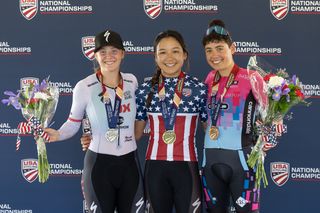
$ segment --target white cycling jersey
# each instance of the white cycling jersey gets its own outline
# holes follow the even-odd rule
[[[121,73],[123,81],[123,96],[120,109],[119,122],[117,126],[118,132],[118,140],[114,142],[111,142],[106,139],[105,135],[108,129],[109,129],[105,105],[101,100],[99,95],[102,91],[102,86],[98,79],[96,74],[93,74],[78,82],[73,91],[73,97],[71,111],[68,119],[59,129],[60,136],[59,140],[64,140],[72,137],[78,132],[84,115],[86,113],[89,119],[91,125],[92,139],[89,148],[93,152],[118,156],[126,154],[135,150],[137,147],[134,135],[134,125],[136,112],[135,95],[135,91],[138,85],[136,77],[132,74],[128,73]],[[108,93],[110,97],[113,109],[114,109],[115,89],[106,87]]]

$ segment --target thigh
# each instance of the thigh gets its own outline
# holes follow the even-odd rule
[[[88,150],[85,157],[83,174],[82,175],[82,186],[83,192],[87,207],[90,213],[113,212],[115,208],[114,202],[115,200],[115,192],[111,186],[107,189],[108,183],[106,183],[103,177],[104,175],[104,171],[100,169],[100,163],[97,159],[97,153],[91,152],[93,151]],[[110,199],[106,199],[106,192],[110,192],[108,198]]]
[[[173,175],[171,180],[174,190],[174,202],[175,208],[177,213],[199,213],[202,211],[201,184],[198,166],[198,162],[172,162],[173,166],[172,175]]]
[[[147,204],[146,205],[146,212],[163,213],[171,213],[173,206],[173,191],[167,179],[166,165],[166,161],[147,160],[145,166],[145,188]]]
[[[122,178],[122,184],[117,194],[117,207],[118,213],[130,213],[135,206],[134,199],[138,188],[140,175],[139,174],[138,167],[135,161],[134,160],[126,167],[126,171],[124,174]],[[143,209],[139,208],[141,209],[134,210],[134,212],[139,212],[139,210],[143,211]]]
[[[208,162],[207,163],[203,168],[202,171],[202,181],[204,193],[204,200],[205,200],[208,212],[217,213],[226,213],[230,204],[230,196],[229,183],[222,179],[221,177],[222,175],[216,173],[218,172],[225,169],[225,170],[229,170],[230,169],[223,164],[212,164]],[[226,172],[221,172],[224,173],[228,173]]]
[[[230,184],[230,188],[235,207],[238,212],[251,213],[258,212],[260,203],[260,190],[255,187],[255,173],[252,169],[248,167],[246,162],[247,158],[246,156],[250,153],[250,150],[239,151],[239,160],[237,165],[234,169],[234,174],[232,183]]]

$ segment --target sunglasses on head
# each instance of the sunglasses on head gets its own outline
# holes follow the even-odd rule
[[[218,34],[226,36],[230,36],[229,35],[228,31],[224,28],[220,26],[214,25],[207,29],[206,34],[207,36],[213,32],[213,31]]]

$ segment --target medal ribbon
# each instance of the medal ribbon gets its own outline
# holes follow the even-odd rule
[[[159,78],[158,93],[161,104],[161,110],[163,118],[165,122],[165,126],[166,130],[173,130],[173,128],[178,110],[179,105],[181,101],[183,87],[184,83],[185,75],[182,71],[178,77],[178,81],[175,88],[175,93],[173,99],[173,105],[172,103],[170,107],[168,110],[165,93],[165,88],[164,84],[163,77],[161,74]]]
[[[112,105],[111,102],[110,97],[107,90],[103,84],[103,77],[101,73],[101,71],[100,70],[97,74],[98,77],[101,83],[102,91],[99,95],[100,97],[101,95],[101,99],[105,105],[107,115],[108,125],[110,129],[115,129],[117,126],[121,106],[121,102],[123,97],[123,81],[122,77],[121,80],[119,84],[116,89],[116,93],[114,103],[114,109],[112,109]]]
[[[223,92],[220,97],[221,98],[217,97],[217,93],[218,89],[216,88],[215,88],[218,84],[221,78],[220,73],[217,71],[215,74],[214,79],[212,84],[211,99],[211,108],[210,112],[211,116],[211,126],[216,126],[216,125],[220,111],[221,105],[224,97],[227,92],[227,91],[233,83],[239,70],[239,67],[235,64],[233,68],[228,77],[228,79],[223,91]]]

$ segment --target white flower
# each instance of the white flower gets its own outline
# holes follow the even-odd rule
[[[45,93],[41,92],[38,92],[34,94],[34,98],[36,99],[40,99],[45,101],[49,101],[47,100],[51,97]]]
[[[281,87],[283,83],[285,80],[284,78],[277,76],[274,76],[270,77],[268,84],[269,89],[270,88]]]

